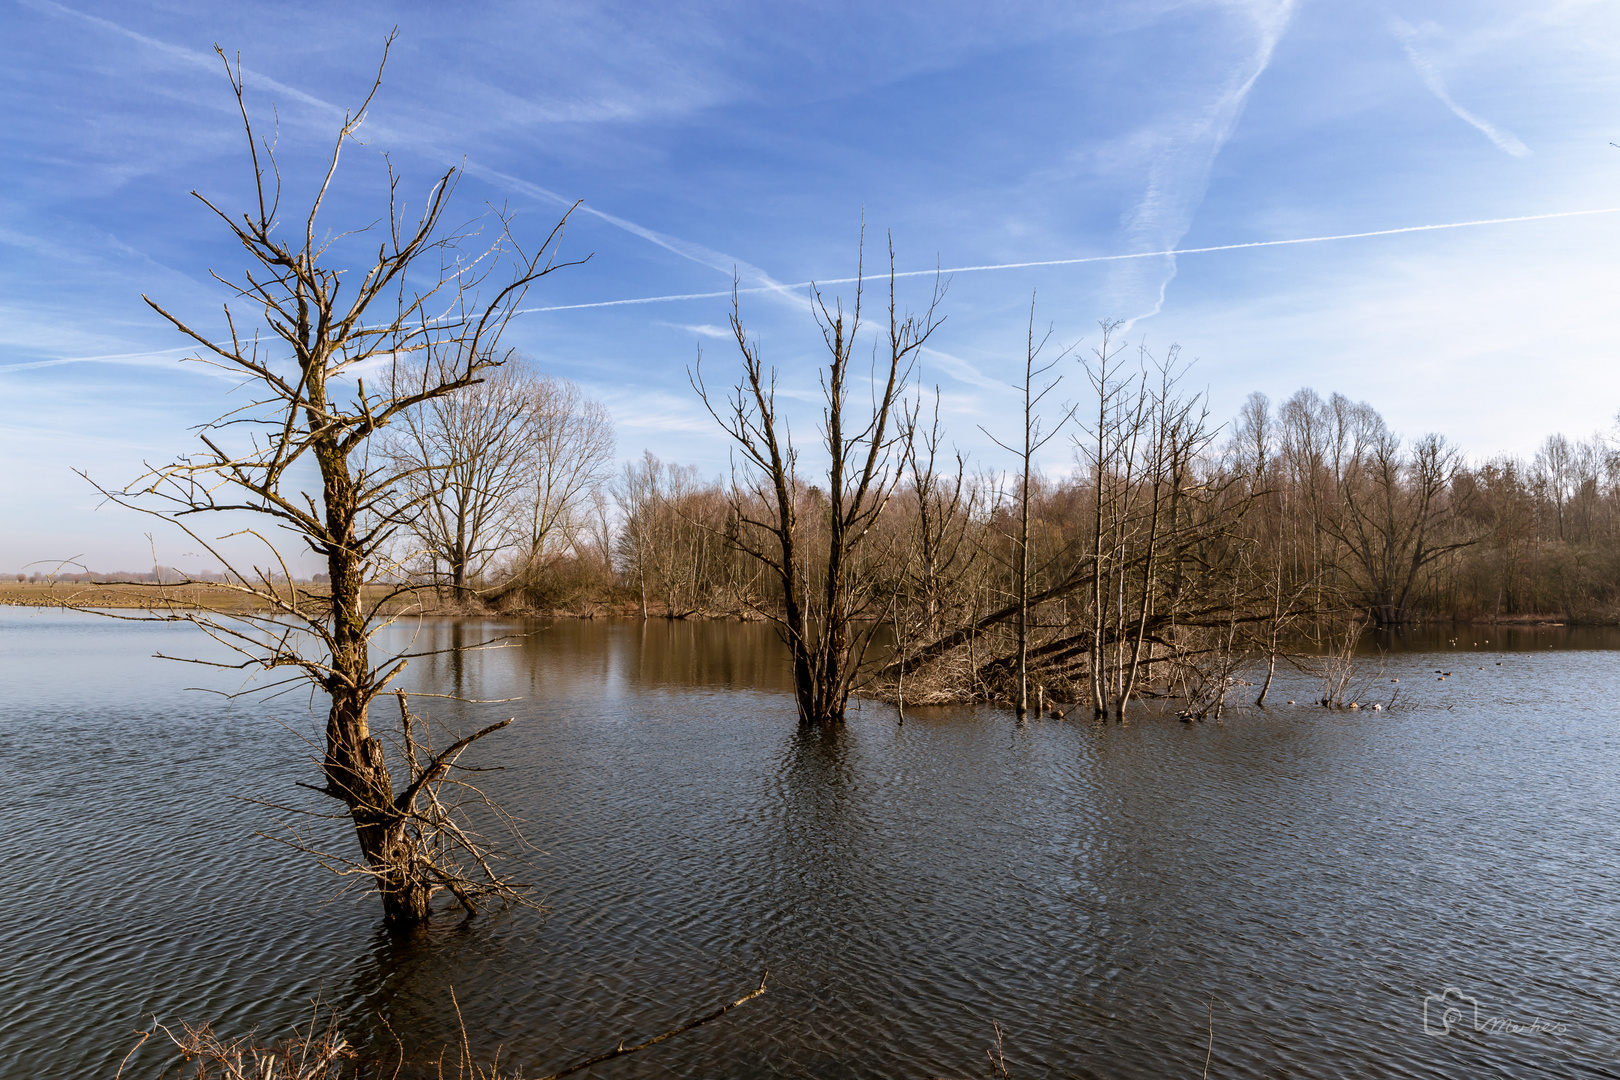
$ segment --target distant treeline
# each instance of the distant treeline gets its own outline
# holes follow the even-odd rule
[[[1620,449],[1601,433],[1581,440],[1554,433],[1530,459],[1505,455],[1470,464],[1439,435],[1403,441],[1369,405],[1304,389],[1277,407],[1257,392],[1218,437],[1204,424],[1173,467],[1177,499],[1222,516],[1251,568],[1270,567],[1274,590],[1311,595],[1316,605],[1362,610],[1374,623],[1544,615],[1588,623],[1620,621]],[[613,432],[606,411],[566,381],[515,370],[436,407],[461,417],[414,418],[390,443],[394,454],[418,453],[425,463],[397,573],[472,607],[572,611],[624,609],[666,617],[752,617],[776,601],[768,576],[735,543],[740,521],[728,484],[649,453],[612,472]],[[950,588],[925,586],[926,622],[937,624],[947,608],[990,611],[1007,589],[1020,476],[959,463],[928,476],[915,452],[881,519],[886,556],[876,569],[892,594],[906,593],[908,578],[938,576],[913,562],[942,561],[950,570]],[[1084,443],[1096,418],[1072,431],[1071,468],[1056,478],[1031,472],[1029,488],[1031,591],[1037,595],[1059,586],[1096,526],[1097,451]],[[1104,504],[1119,500],[1126,548],[1147,520],[1135,521],[1160,471],[1122,445],[1104,449]],[[160,566],[144,571],[37,570],[15,574],[16,581],[73,583],[223,581],[224,574]],[[804,482],[805,528],[813,528],[820,488]],[[1115,431],[1131,442],[1142,457],[1143,431]]]
[[[1127,388],[1102,416],[1103,445],[1096,446],[1097,416],[1072,428],[1071,467],[1057,478],[1030,472],[1028,561],[1033,595],[1059,588],[1078,560],[1096,560],[1099,482],[1115,568],[1128,564],[1153,529],[1152,500],[1169,500],[1158,526],[1167,535],[1210,516],[1234,546],[1229,554],[1288,597],[1309,597],[1312,609],[1358,610],[1374,623],[1546,615],[1594,623],[1620,620],[1620,452],[1601,434],[1582,440],[1551,434],[1529,460],[1506,455],[1471,464],[1440,435],[1402,440],[1370,405],[1303,389],[1279,406],[1254,393],[1236,419],[1220,429],[1188,414],[1179,432],[1154,432],[1147,413],[1156,395]],[[534,460],[497,485],[475,471],[421,502],[410,547],[400,558],[405,575],[476,606],[569,610],[618,606],[657,616],[751,616],[777,601],[767,575],[735,542],[747,517],[727,483],[646,453],[613,474],[608,416],[562,380],[547,379],[538,406],[555,430],[525,443]],[[944,608],[991,611],[1009,588],[1021,482],[1017,472],[927,461],[920,440],[877,526],[884,555],[872,568],[893,595],[911,592],[910,579],[922,574],[929,622],[944,618]],[[814,530],[821,487],[801,481],[804,529]],[[467,448],[445,447],[442,460],[456,461]],[[949,588],[932,580],[948,568]]]
[[[74,583],[78,584],[131,582],[165,584],[176,584],[187,580],[216,582],[226,580],[223,573],[205,570],[188,572],[172,567],[156,566],[150,571],[120,571],[106,572],[79,570],[51,570],[16,573],[13,578],[18,582],[45,583]]]
[[[224,572],[203,569],[185,570],[173,567],[156,566],[150,571],[115,571],[109,572],[74,570],[19,572],[9,577],[17,583],[37,583],[108,584],[129,583],[177,585],[190,582],[219,583],[229,580]],[[318,572],[307,579],[298,579],[299,584],[321,584],[328,576]],[[282,573],[277,572],[267,575],[269,581],[285,583],[287,579]],[[0,581],[8,579],[0,576]]]
[[[1470,462],[1442,436],[1399,437],[1370,405],[1303,389],[1278,406],[1256,392],[1229,424],[1212,421],[1201,395],[1180,392],[1176,356],[1122,362],[1107,340],[1080,369],[1084,400],[1039,411],[1060,372],[1030,363],[1025,407],[992,434],[1012,460],[976,464],[955,453],[921,396],[913,393],[883,446],[873,514],[837,537],[833,478],[801,471],[793,457],[777,483],[757,466],[740,486],[646,454],[614,470],[611,418],[572,384],[511,362],[480,384],[423,404],[383,431],[379,450],[403,478],[377,527],[395,530],[396,555],[373,579],[415,583],[447,610],[638,614],[651,617],[780,618],[785,602],[783,576],[773,565],[784,534],[793,540],[798,602],[812,621],[834,608],[884,626],[883,684],[913,700],[1091,700],[1100,716],[1148,693],[1185,698],[1192,713],[1219,704],[1241,665],[1263,663],[1268,673],[1305,640],[1319,649],[1347,648],[1361,629],[1423,620],[1545,618],[1589,622],[1620,621],[1620,453],[1606,437],[1548,436],[1534,455]],[[32,579],[181,581],[185,574],[160,566],[138,574],[31,574]],[[1041,449],[1069,465],[1055,476],[1034,468]]]

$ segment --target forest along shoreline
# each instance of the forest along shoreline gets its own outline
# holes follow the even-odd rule
[[[0,581],[0,606],[51,609],[162,610],[166,608],[208,610],[234,606],[244,611],[268,612],[270,608],[233,592],[194,583],[158,590],[127,575],[108,574],[105,581],[85,582],[77,574],[34,581]],[[673,609],[662,603],[651,603],[644,616],[636,599],[617,596],[594,598],[563,607],[541,607],[512,602],[495,606],[474,602],[460,602],[434,595],[434,589],[422,588],[412,597],[396,600],[384,609],[392,614],[449,619],[483,620],[493,618],[588,619],[608,618],[674,621],[762,622],[767,617],[751,610],[710,611]],[[1620,619],[1554,612],[1539,613],[1413,616],[1403,624],[1409,626],[1464,625],[1620,627]],[[300,580],[296,584],[319,594],[319,584]]]
[[[716,619],[775,622],[794,652],[795,686],[832,690],[801,705],[833,715],[850,692],[912,705],[982,702],[1011,705],[1020,715],[1063,701],[1103,719],[1123,719],[1133,700],[1180,699],[1186,719],[1219,718],[1235,686],[1254,678],[1262,705],[1276,673],[1303,656],[1349,656],[1369,632],[1433,624],[1620,626],[1620,455],[1601,434],[1583,443],[1552,435],[1530,462],[1506,457],[1472,465],[1439,434],[1404,439],[1368,404],[1303,389],[1279,406],[1254,393],[1231,424],[1214,423],[1202,394],[1183,392],[1177,355],[1126,354],[1107,323],[1091,355],[1042,361],[1032,346],[1023,378],[1027,406],[997,441],[1018,452],[1015,471],[970,470],[920,396],[892,407],[902,429],[876,447],[882,483],[854,498],[847,475],[798,470],[762,453],[749,483],[726,482],[646,454],[611,474],[611,419],[570,384],[515,364],[499,380],[450,392],[439,416],[407,412],[384,453],[413,475],[440,458],[469,466],[469,491],[505,490],[507,502],[474,506],[446,482],[414,494],[404,515],[390,573],[359,585],[366,609],[378,616]],[[317,609],[332,602],[324,573],[305,580],[167,568],[107,574],[63,564],[0,580],[0,604],[254,614]],[[453,445],[446,433],[482,429],[475,420],[493,412],[525,434],[519,450],[488,439]],[[1036,468],[1035,452],[1062,434],[1075,467],[1055,478]],[[1080,377],[1081,395],[1047,417],[1037,407],[1065,369]],[[768,384],[758,355],[745,349],[746,379]],[[480,470],[501,468],[517,477],[505,486],[482,482]],[[755,405],[759,417],[775,417],[768,395]]]
[[[1551,613],[1453,618],[1441,615],[1411,619],[1397,627],[1376,628],[1366,620],[1341,621],[1335,634],[1333,620],[1321,619],[1291,628],[1263,652],[1251,648],[1232,653],[1221,666],[1225,678],[1210,696],[1186,679],[1142,680],[1136,692],[1141,700],[1173,704],[1182,720],[1218,719],[1244,692],[1261,694],[1254,704],[1263,706],[1275,673],[1290,667],[1324,681],[1324,698],[1310,702],[1338,708],[1358,708],[1352,698],[1368,696],[1356,677],[1365,674],[1366,654],[1385,652],[1388,634],[1463,627],[1501,628],[1506,635],[1549,628],[1614,628],[1618,624]],[[720,623],[738,624],[768,621],[755,610],[724,612],[677,610],[655,604],[642,616],[638,600],[621,595],[593,599],[574,608],[532,608],[508,598],[499,608],[475,597],[459,601],[444,595],[446,590],[424,587],[401,594],[377,584],[367,600],[382,600],[383,617],[441,621],[534,620],[601,620],[635,624]],[[195,583],[45,580],[36,582],[0,582],[0,606],[44,609],[162,612],[217,611],[232,603],[243,614],[274,614],[267,609],[242,602],[242,594]],[[964,683],[927,685],[892,677],[900,656],[886,626],[873,626],[872,645],[852,688],[854,695],[906,707],[984,702],[1016,710],[1016,698]],[[1049,677],[1034,682],[1024,711],[1062,718],[1082,703],[1077,685]],[[321,582],[294,582],[295,590],[310,598],[323,594]]]

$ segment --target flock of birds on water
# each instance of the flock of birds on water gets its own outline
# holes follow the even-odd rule
[[[1455,673],[1435,668],[1434,672],[1437,676],[1437,681],[1443,682]],[[1344,706],[1351,710],[1359,710],[1364,706],[1356,701],[1351,701]],[[1384,703],[1376,702],[1367,707],[1372,711],[1383,711],[1385,707]],[[1325,707],[1331,707],[1332,703],[1330,698],[1324,697],[1318,702]],[[1449,639],[1449,644],[1454,647],[1458,645],[1458,639]],[[1395,684],[1400,683],[1400,678],[1391,678],[1390,683]],[[1293,706],[1298,703],[1293,699],[1289,699],[1288,704]],[[1503,666],[1503,661],[1497,661],[1494,666]],[[1482,643],[1474,641],[1473,646],[1477,647]],[[1481,671],[1487,670],[1483,665],[1477,669]],[[1484,644],[1489,645],[1489,639],[1484,639]]]
[[[1053,719],[1065,719],[1065,712],[1053,702],[1050,713],[1047,714],[1048,699],[1043,686],[1037,688],[1036,716],[1049,715]],[[1453,672],[1435,668],[1436,681],[1442,682],[1453,675]],[[1380,712],[1385,710],[1386,706],[1383,702],[1374,702],[1366,706],[1370,711]],[[1364,707],[1362,703],[1354,700],[1343,705],[1347,709],[1359,711]],[[1325,707],[1332,707],[1332,700],[1325,696],[1317,703]],[[1458,638],[1449,639],[1449,645],[1455,648],[1458,644]],[[1396,684],[1400,683],[1400,678],[1391,678],[1389,683]],[[1297,705],[1296,699],[1289,699],[1287,705]],[[1496,661],[1494,666],[1503,666],[1503,661]],[[1483,639],[1483,644],[1490,645],[1489,639]],[[1478,647],[1482,642],[1473,642],[1473,647]],[[1486,666],[1480,666],[1477,670],[1486,671]]]

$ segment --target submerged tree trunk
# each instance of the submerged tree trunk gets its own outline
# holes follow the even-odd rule
[[[196,328],[146,300],[212,363],[243,376],[257,405],[248,415],[237,409],[203,427],[202,450],[155,469],[111,496],[127,506],[173,519],[190,540],[227,568],[221,587],[248,599],[243,608],[194,609],[153,618],[193,623],[235,654],[238,662],[196,661],[237,671],[291,669],[329,696],[320,787],[305,784],[345,805],[360,849],[358,861],[315,846],[295,827],[293,845],[370,879],[391,925],[408,925],[426,918],[434,893],[448,889],[470,913],[481,896],[516,901],[519,888],[492,870],[488,848],[465,828],[453,791],[474,788],[448,774],[467,745],[506,724],[492,725],[433,754],[426,734],[415,733],[402,696],[400,730],[388,732],[401,790],[367,716],[374,699],[406,665],[399,655],[373,665],[367,641],[383,622],[382,605],[412,588],[378,574],[423,495],[407,491],[425,473],[421,462],[400,461],[372,440],[381,429],[431,401],[452,398],[500,366],[495,346],[531,284],[552,271],[561,222],[530,255],[518,250],[504,219],[491,249],[468,252],[457,247],[473,232],[439,230],[458,170],[440,175],[415,222],[401,215],[397,176],[388,174],[389,211],[370,267],[342,269],[323,263],[333,232],[318,220],[343,148],[355,135],[382,80],[381,68],[361,108],[346,115],[307,213],[283,220],[282,184],[272,142],[261,141],[251,126],[241,72],[225,62],[248,142],[256,187],[254,208],[235,215],[199,196],[249,255],[249,269],[236,279],[215,275],[246,302],[246,311],[225,307],[227,333]],[[326,559],[330,586],[322,592],[299,584],[264,532],[240,528],[264,542],[275,569],[240,566],[189,522],[213,512],[256,516]],[[466,587],[465,536],[452,566],[458,594]],[[511,282],[503,287],[489,276],[513,251]],[[321,481],[319,493],[305,486],[303,468],[313,458]],[[436,361],[406,379],[402,367],[417,354]],[[382,379],[358,378],[376,366]]]
[[[328,792],[347,805],[364,862],[371,870],[387,922],[398,927],[414,924],[428,918],[434,882],[426,878],[426,868],[412,861],[412,847],[405,839],[406,817],[396,805],[394,786],[381,743],[371,735],[368,712],[377,691],[368,648],[369,619],[364,608],[365,567],[354,529],[359,500],[346,455],[334,437],[319,437],[315,456],[322,473],[329,575],[331,582],[331,671],[324,685],[330,698],[324,767]],[[311,380],[312,414],[320,411],[326,389],[320,380]]]
[[[758,344],[747,336],[735,294],[730,325],[745,368],[743,378],[723,405],[723,416],[696,371],[691,379],[712,416],[736,443],[750,469],[732,493],[732,510],[743,527],[728,541],[769,570],[782,591],[781,609],[764,612],[775,621],[790,654],[800,722],[811,727],[842,722],[867,649],[887,613],[862,558],[873,528],[893,494],[913,431],[913,417],[901,404],[914,359],[937,325],[939,286],[924,317],[899,315],[890,246],[889,358],[877,368],[871,411],[855,421],[847,414],[849,368],[861,322],[862,276],[858,274],[853,312],[827,307],[819,292],[814,293],[814,310],[830,359],[822,374],[824,406],[822,436],[830,463],[825,501],[798,479],[796,447],[775,409],[775,370],[764,367]],[[817,528],[824,530],[825,548],[814,549],[801,534],[801,501],[814,508]]]

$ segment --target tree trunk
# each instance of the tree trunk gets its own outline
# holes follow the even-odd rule
[[[1028,645],[1029,597],[1029,475],[1030,471],[1029,450],[1029,422],[1026,414],[1026,443],[1020,503],[1020,527],[1017,551],[1017,574],[1018,602],[1017,637],[1016,712],[1019,719],[1024,719],[1028,711]]]
[[[381,744],[369,731],[368,710],[376,689],[372,686],[363,591],[364,569],[354,538],[356,494],[346,458],[334,441],[318,447],[316,456],[322,472],[326,516],[328,567],[331,585],[333,656],[325,688],[331,698],[324,769],[329,792],[341,799],[348,808],[365,863],[373,872],[388,924],[398,927],[411,926],[428,918],[431,887],[410,859],[410,845],[403,841],[404,818],[395,807],[392,781]],[[315,389],[311,396],[318,402],[324,395]]]

